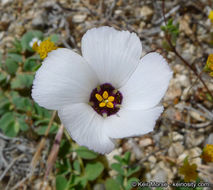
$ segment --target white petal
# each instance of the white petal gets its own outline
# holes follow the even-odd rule
[[[128,79],[134,71],[139,63],[140,58],[142,50],[142,46],[140,40],[135,33],[131,33],[127,31],[118,31],[111,27],[105,27],[95,28],[88,30],[82,39],[82,52],[83,56],[93,68],[96,72],[99,78],[101,83],[110,83],[116,88],[121,87]]]
[[[137,136],[148,133],[152,131],[155,125],[156,121],[162,112],[163,111],[163,107],[162,106],[158,106],[147,110],[128,110],[122,109],[118,112],[118,116],[116,115],[111,116],[105,119],[104,128],[105,132],[109,137],[114,138],[122,138],[126,137]]]
[[[166,61],[162,56],[157,53],[149,53],[142,58],[140,63],[136,70],[128,81],[120,90],[123,95],[123,99],[122,106],[123,106],[129,109],[145,109],[153,107],[157,105],[160,101],[164,95],[168,87],[169,83],[170,80],[172,76],[172,72],[168,65]]]
[[[35,78],[33,83],[32,96],[33,98],[39,105],[49,109],[58,109],[65,105],[73,103],[89,102],[90,92],[99,84],[99,82],[94,72],[90,69],[88,64],[84,60],[81,56],[72,51],[68,49],[63,48],[59,48],[58,50],[52,51],[44,61],[42,65],[36,73]]]
[[[80,104],[75,104],[65,107],[61,110],[58,111],[61,121],[64,125],[68,131],[71,137],[80,145],[88,147],[90,149],[103,154],[111,152],[114,148],[114,144],[110,138],[104,133],[103,127],[104,123],[104,119],[95,112],[89,105],[82,103]]]

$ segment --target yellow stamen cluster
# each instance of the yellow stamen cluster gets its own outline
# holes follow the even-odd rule
[[[213,11],[211,10],[208,16],[208,17],[211,21],[213,24]]]
[[[180,174],[184,175],[184,181],[186,182],[195,181],[197,179],[198,175],[197,170],[196,172],[197,166],[198,165],[194,164],[190,165],[187,158],[184,161],[184,163],[182,167],[180,167],[179,172]]]
[[[207,144],[205,148],[204,147],[203,152],[201,156],[204,161],[207,162],[213,162],[213,145],[211,144]]]
[[[98,94],[95,94],[96,99],[100,102],[99,105],[99,107],[105,107],[105,106],[109,108],[113,108],[114,106],[114,104],[112,102],[114,101],[114,97],[113,96],[109,96],[108,92],[106,91],[104,91],[102,95],[101,97],[101,95],[97,93]]]
[[[40,56],[41,59],[45,59],[47,57],[48,53],[52,51],[53,50],[55,50],[59,47],[55,46],[55,44],[49,39],[42,41],[39,46],[36,41],[35,44],[34,42],[32,49],[37,52]]]
[[[213,54],[210,54],[208,57],[206,64],[204,68],[205,71],[210,72],[210,76],[213,76]]]

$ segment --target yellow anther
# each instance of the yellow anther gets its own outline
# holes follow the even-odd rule
[[[106,103],[105,102],[101,102],[100,104],[99,102],[99,107],[105,107],[106,105]]]
[[[105,91],[104,92],[102,95],[104,99],[107,99],[108,97],[108,93],[109,92]]]
[[[51,41],[49,40],[51,39],[47,39],[47,40],[42,41],[39,46],[38,46],[37,42],[34,43],[32,49],[37,52],[40,56],[41,59],[43,59],[47,57],[48,53],[52,51],[53,50],[55,50],[59,47],[55,46],[55,44]]]
[[[114,97],[113,96],[109,96],[108,99],[109,102],[113,102],[114,101]]]
[[[108,102],[107,105],[108,108],[113,108],[114,106],[112,102]]]
[[[101,95],[97,94],[95,94],[95,96],[99,102],[102,102],[103,99]]]

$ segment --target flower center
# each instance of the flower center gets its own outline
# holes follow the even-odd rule
[[[106,117],[115,114],[119,111],[122,101],[123,97],[121,93],[117,90],[110,84],[109,83],[105,83],[101,85],[94,89],[93,90],[90,96],[89,102],[92,107],[96,112],[104,117]]]

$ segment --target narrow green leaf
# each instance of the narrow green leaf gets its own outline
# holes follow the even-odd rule
[[[80,175],[81,170],[79,161],[77,160],[75,160],[73,164],[74,171],[75,169],[78,173],[79,172]]]
[[[124,162],[125,160],[126,164],[129,164],[130,159],[131,155],[131,153],[130,152],[126,152],[124,155]]]
[[[120,156],[116,155],[114,157],[115,161],[116,160],[120,163],[124,162],[123,161],[123,160]]]
[[[119,163],[113,163],[111,166],[111,168],[118,172],[119,174],[124,175],[124,171],[121,164]]]
[[[127,176],[128,177],[137,172],[140,170],[140,166],[135,166],[137,167],[130,168],[128,169]]]

